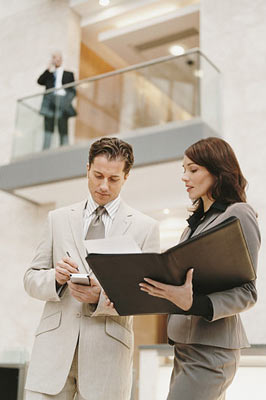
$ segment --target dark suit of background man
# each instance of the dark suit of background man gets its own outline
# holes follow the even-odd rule
[[[68,144],[68,118],[76,115],[76,112],[71,103],[76,94],[76,91],[74,87],[66,88],[67,89],[62,88],[53,92],[44,95],[41,107],[40,112],[44,117],[44,133],[45,131],[43,149],[46,149],[50,147],[52,135],[54,131],[55,124],[57,123],[60,139],[60,145],[64,145]],[[69,71],[64,71],[62,65],[62,56],[60,52],[56,52],[52,54],[49,66],[39,78],[37,83],[45,86],[46,90],[53,88],[59,88],[63,85],[74,82],[74,74]]]

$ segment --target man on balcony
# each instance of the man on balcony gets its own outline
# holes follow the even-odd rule
[[[60,140],[60,145],[64,145],[68,144],[68,119],[76,115],[76,112],[72,105],[72,101],[76,94],[75,87],[61,88],[61,86],[75,81],[73,72],[63,70],[62,63],[62,54],[58,51],[53,53],[48,67],[38,79],[38,84],[45,86],[46,90],[54,88],[56,89],[44,95],[41,107],[40,112],[44,117],[44,138],[43,149],[49,148],[51,144],[51,141],[55,126],[57,123]]]

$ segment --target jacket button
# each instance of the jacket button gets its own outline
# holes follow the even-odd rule
[[[77,318],[80,318],[81,317],[81,313],[79,312],[77,312],[76,315]]]

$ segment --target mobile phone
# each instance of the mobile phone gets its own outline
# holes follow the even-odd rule
[[[89,286],[90,284],[90,279],[88,274],[84,274],[74,273],[75,274],[70,274],[70,279],[72,283],[84,285]]]

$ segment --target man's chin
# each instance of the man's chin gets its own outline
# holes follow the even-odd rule
[[[103,195],[99,195],[99,194],[95,197],[95,201],[100,205],[103,206],[109,202],[110,200],[109,201],[109,196]]]

